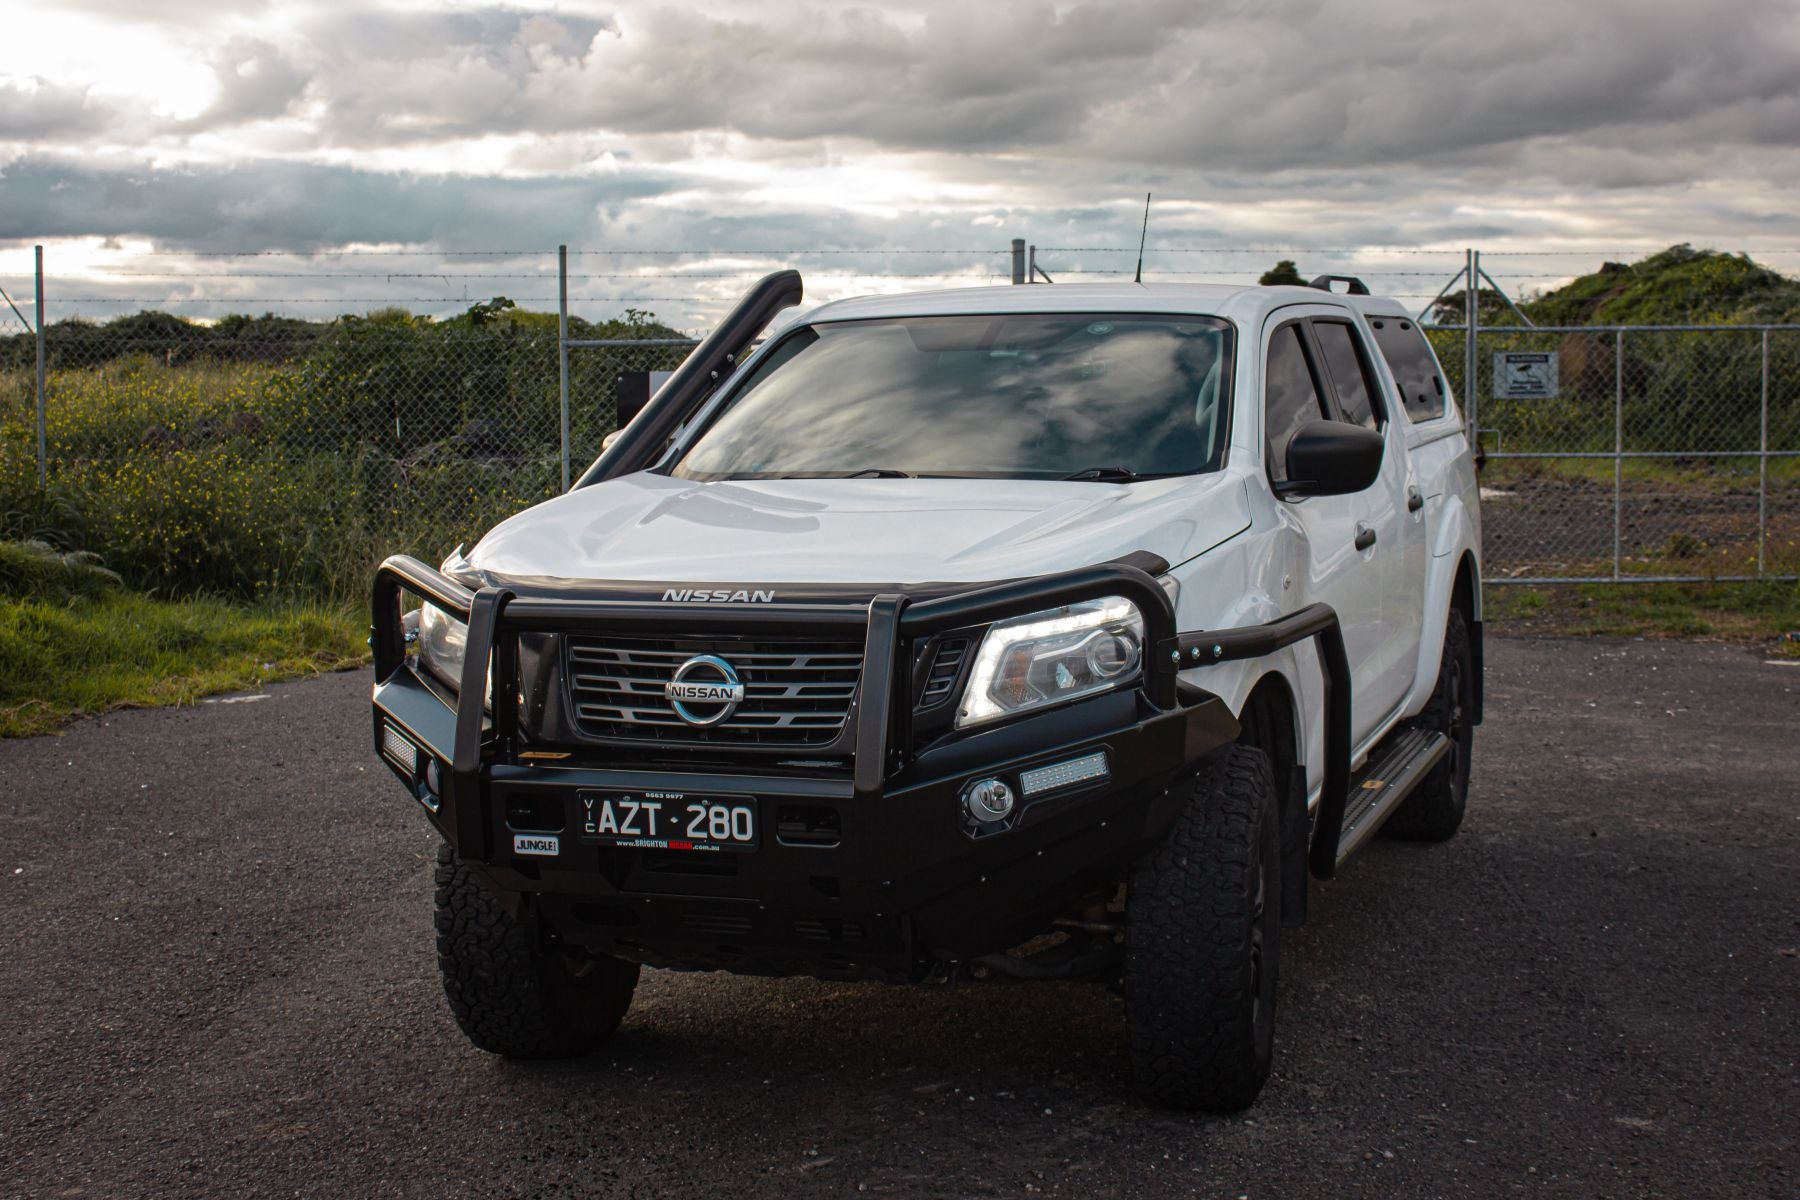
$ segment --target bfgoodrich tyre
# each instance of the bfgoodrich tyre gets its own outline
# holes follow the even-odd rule
[[[530,919],[515,919],[448,845],[441,845],[436,873],[435,920],[438,959],[446,995],[459,1026],[475,1047],[507,1057],[531,1059],[576,1057],[591,1052],[613,1035],[630,1004],[639,974],[639,966],[609,957],[562,950]]]
[[[1166,841],[1135,864],[1128,884],[1125,986],[1133,1072],[1138,1088],[1149,1102],[1170,1109],[1233,1112],[1253,1104],[1268,1076],[1272,1057],[1280,926],[1279,830],[1275,788],[1269,761],[1261,751],[1235,745],[1200,764],[1177,785],[1185,792],[1183,809]]]

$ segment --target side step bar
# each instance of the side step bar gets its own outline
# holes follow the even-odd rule
[[[1365,844],[1444,757],[1449,747],[1448,739],[1441,733],[1413,730],[1400,734],[1384,748],[1379,758],[1372,761],[1353,779],[1342,831],[1336,850],[1336,862],[1340,865]]]

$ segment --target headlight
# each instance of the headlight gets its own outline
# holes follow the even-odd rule
[[[420,660],[440,681],[453,689],[460,688],[466,652],[467,625],[427,602],[420,611],[418,646]]]
[[[961,729],[1116,688],[1134,681],[1140,675],[1144,626],[1137,607],[1121,597],[1108,597],[1001,622],[991,627],[982,641],[955,723]]]

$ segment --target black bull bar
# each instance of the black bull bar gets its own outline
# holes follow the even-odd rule
[[[433,819],[467,859],[489,859],[487,775],[519,735],[518,635],[682,630],[776,635],[826,630],[863,631],[865,657],[854,726],[853,795],[860,799],[877,797],[889,772],[891,747],[911,745],[912,703],[903,649],[911,640],[1107,596],[1121,596],[1137,606],[1146,627],[1141,695],[1156,710],[1173,713],[1205,695],[1179,684],[1181,670],[1264,656],[1309,638],[1317,638],[1324,675],[1326,712],[1324,789],[1313,819],[1309,864],[1315,878],[1332,877],[1347,795],[1351,742],[1350,675],[1338,618],[1328,604],[1314,604],[1262,625],[1180,634],[1169,597],[1147,568],[1167,570],[1162,560],[1141,553],[1122,560],[925,598],[885,592],[862,604],[827,603],[694,605],[591,597],[596,585],[575,582],[565,593],[520,595],[503,586],[466,587],[414,557],[392,556],[379,567],[373,587],[371,640],[377,688],[395,678],[407,659],[401,593],[409,593],[467,624],[465,660],[453,720],[435,697],[415,692],[411,703],[374,716],[376,749],[381,749],[384,722],[397,717],[430,752],[449,761]]]

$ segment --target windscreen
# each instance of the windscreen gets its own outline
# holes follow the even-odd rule
[[[1133,479],[1216,470],[1222,460],[1229,406],[1231,327],[1218,319],[1170,315],[1029,314],[911,318],[832,323],[802,328],[785,337],[726,403],[671,470],[676,476],[705,480],[798,477],[901,476]]]

